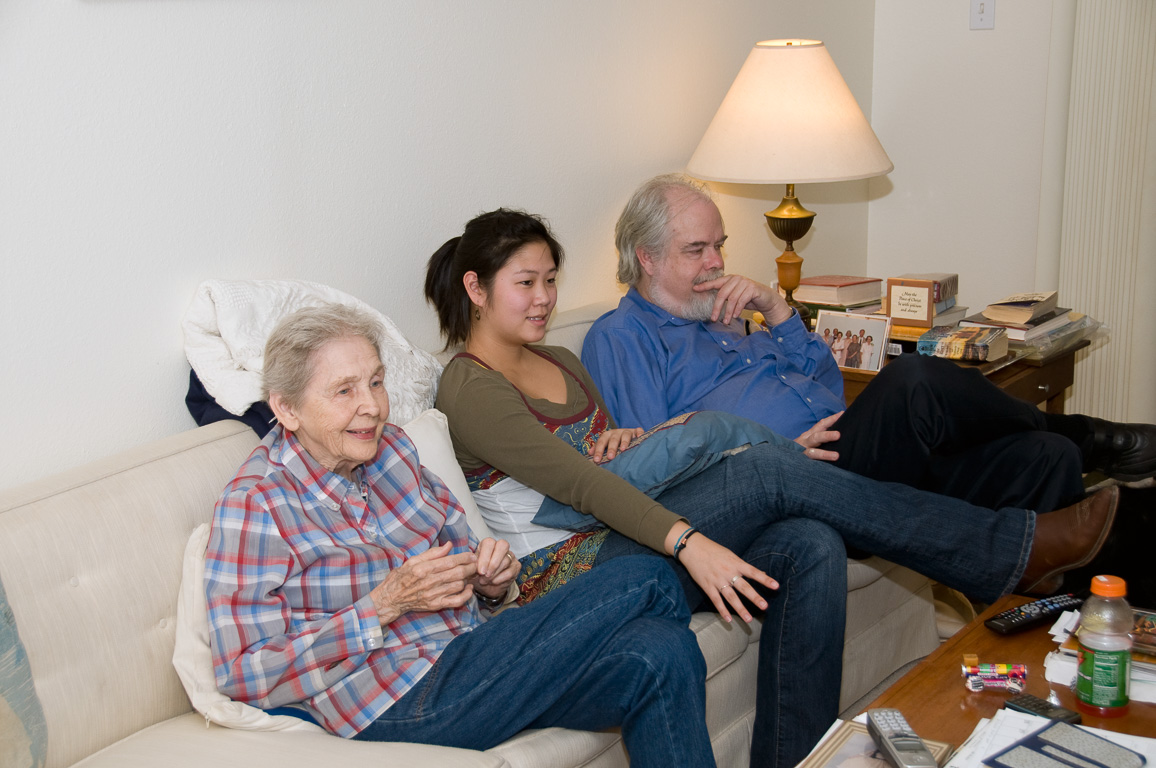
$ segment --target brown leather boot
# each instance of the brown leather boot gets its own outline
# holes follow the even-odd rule
[[[1112,526],[1119,499],[1119,487],[1110,486],[1070,507],[1037,516],[1031,552],[1022,577],[1015,591],[1019,593],[1046,594],[1059,588],[1060,580],[1055,578],[1064,572],[1086,565],[1098,554]]]

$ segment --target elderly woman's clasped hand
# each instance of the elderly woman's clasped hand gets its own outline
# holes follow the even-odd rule
[[[519,572],[520,564],[513,554],[507,541],[493,538],[486,538],[480,541],[476,550],[477,564],[477,574],[473,583],[474,590],[492,599],[503,597]]]
[[[385,580],[370,592],[381,626],[389,624],[404,614],[417,611],[429,612],[462,607],[476,591],[490,598],[502,598],[518,573],[519,563],[510,555],[508,542],[487,538],[480,541],[476,552],[450,554],[451,544],[446,543],[410,558],[399,567],[390,571]]]

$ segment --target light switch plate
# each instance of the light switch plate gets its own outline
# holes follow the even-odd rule
[[[994,29],[995,0],[970,0],[970,30]]]

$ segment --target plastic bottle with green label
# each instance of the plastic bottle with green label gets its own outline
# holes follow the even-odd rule
[[[1103,717],[1123,716],[1128,711],[1132,640],[1129,634],[1133,626],[1133,612],[1125,599],[1126,587],[1124,580],[1114,576],[1100,575],[1092,579],[1090,597],[1084,602],[1080,615],[1078,666],[1076,686],[1078,709],[1087,714]]]

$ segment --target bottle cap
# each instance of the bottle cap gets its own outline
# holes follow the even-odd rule
[[[1122,579],[1118,577],[1109,575],[1097,575],[1091,579],[1091,591],[1093,594],[1105,597],[1123,597],[1126,593],[1126,582]]]

